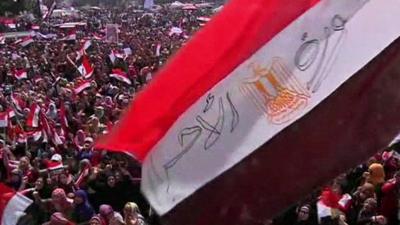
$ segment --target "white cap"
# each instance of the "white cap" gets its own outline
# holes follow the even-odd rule
[[[86,137],[84,141],[84,142],[88,142],[93,143],[93,138],[89,137]]]
[[[52,162],[53,161],[61,162],[62,160],[62,156],[59,154],[54,154],[51,158]]]

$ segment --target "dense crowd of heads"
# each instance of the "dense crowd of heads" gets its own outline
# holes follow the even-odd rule
[[[89,224],[114,225],[118,224],[139,225],[151,222],[151,210],[140,192],[140,166],[133,160],[124,155],[110,154],[104,149],[93,149],[94,140],[107,132],[118,122],[118,118],[139,91],[144,88],[167,58],[174,54],[204,22],[197,17],[210,17],[211,9],[186,10],[162,8],[157,11],[143,11],[131,7],[123,9],[90,9],[82,10],[79,16],[64,16],[43,21],[20,19],[15,20],[15,28],[10,29],[9,25],[0,27],[2,32],[17,31],[31,32],[31,28],[35,27],[35,31],[28,36],[33,40],[27,46],[22,45],[26,38],[6,38],[0,46],[0,107],[1,133],[0,146],[1,150],[0,181],[34,201],[25,214],[20,220],[20,224]],[[118,42],[105,42],[106,24],[118,24]],[[94,70],[90,77],[84,77],[78,68],[85,56]],[[111,72],[117,68],[125,73],[129,83],[110,77]],[[67,28],[59,26],[68,22],[83,22],[86,24]],[[76,33],[76,40],[66,38],[70,32]],[[86,41],[91,41],[90,47],[81,50]],[[78,92],[77,89],[84,83],[90,84]],[[174,26],[182,32],[174,33],[170,32]]]
[[[286,224],[309,225],[318,225],[316,224],[328,225],[396,225],[400,224],[400,153],[399,142],[397,140],[388,148],[372,157],[366,162],[342,174],[323,187],[317,190],[310,196],[294,206],[278,217],[273,220],[271,224],[280,225]]]

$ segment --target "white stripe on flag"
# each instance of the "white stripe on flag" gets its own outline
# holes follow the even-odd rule
[[[10,200],[6,206],[3,212],[3,216],[2,218],[1,225],[16,225],[18,222],[19,218],[25,215],[25,211],[33,202],[33,201],[26,197],[18,193],[16,193]]]
[[[400,27],[392,24],[400,19],[400,2],[395,0],[381,1],[335,0],[324,0],[295,21],[244,62],[184,112],[146,157],[143,166],[142,190],[151,204],[160,215],[164,214],[195,191],[237,163],[288,126],[309,112],[398,37],[400,33]]]

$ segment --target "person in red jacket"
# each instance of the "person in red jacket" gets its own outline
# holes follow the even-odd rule
[[[400,171],[399,171],[394,174],[393,178],[384,183],[381,190],[382,190],[382,195],[380,211],[387,219],[388,221],[388,225],[395,225],[399,224],[398,216],[399,210],[399,203],[400,191],[399,193],[400,187]]]

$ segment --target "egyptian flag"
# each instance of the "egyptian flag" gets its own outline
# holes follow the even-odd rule
[[[90,80],[86,80],[78,83],[77,82],[74,88],[74,93],[77,94],[81,93],[84,90],[91,87],[91,82]]]
[[[115,50],[111,50],[111,53],[109,55],[110,61],[114,64],[116,59],[120,59],[124,60],[125,59],[125,55],[120,53],[120,52]]]
[[[94,69],[91,64],[87,55],[85,54],[83,54],[82,64],[78,67],[78,70],[85,79],[88,79],[93,75]]]
[[[90,47],[92,43],[91,40],[85,40],[80,50],[76,52],[78,53],[77,54],[76,61],[80,59],[82,56],[86,54],[86,50]]]
[[[326,189],[322,191],[321,195],[316,205],[317,207],[317,212],[318,220],[321,224],[321,221],[328,219],[333,219],[337,217],[341,214],[346,214],[350,208],[352,203],[352,198],[349,194],[345,194],[341,195],[337,193],[336,193],[330,188],[326,188]]]
[[[335,0],[232,0],[193,37],[158,74],[154,80],[137,96],[118,123],[109,134],[97,142],[97,148],[126,153],[142,162],[142,190],[154,209],[161,215],[171,212],[164,217],[166,224],[261,224],[311,192],[314,188],[366,159],[382,146],[386,146],[400,129],[400,124],[394,124],[400,117],[397,107],[400,103],[397,88],[400,84],[400,78],[395,66],[399,65],[400,43],[393,44],[390,48],[383,52],[400,35],[400,27],[392,23],[400,20],[400,2],[395,0],[381,1]]]
[[[26,133],[27,137],[32,139],[35,142],[39,142],[39,140],[43,140],[43,133],[42,129],[38,129],[36,130],[31,131],[27,132]]]
[[[2,225],[15,225],[26,216],[26,212],[25,212],[28,208],[33,202],[33,201],[21,194],[16,192],[9,187],[4,184],[5,183],[0,183],[0,220]]]
[[[64,142],[61,138],[56,131],[54,122],[48,119],[44,113],[42,111],[39,116],[40,116],[40,120],[46,139],[52,141],[52,142],[55,146],[62,145]]]
[[[63,129],[65,133],[68,133],[69,127],[68,118],[67,120],[67,115],[65,107],[64,102],[61,102],[60,104],[60,108],[59,112],[60,122]]]
[[[68,32],[67,36],[62,40],[71,41],[75,41],[76,39],[76,31],[75,29],[72,29]]]
[[[112,74],[111,72],[110,77],[112,77],[116,79],[129,85],[131,85],[131,81],[128,77],[126,71],[125,73],[122,69],[118,68],[114,68],[116,69],[112,69]]]
[[[83,52],[87,50],[92,44],[91,40],[85,40],[82,46],[81,51]]]
[[[25,47],[29,45],[34,42],[33,37],[29,35],[30,36],[24,37],[24,38],[20,40],[22,41],[18,43],[23,47]]]
[[[14,93],[13,92],[10,96],[12,104],[17,112],[18,114],[22,114],[23,111],[21,110],[23,109],[25,104],[21,97],[18,95]]]
[[[19,70],[15,70],[14,73],[14,77],[18,80],[26,79],[28,78],[27,73],[25,69],[17,69]]]
[[[30,108],[30,113],[28,115],[27,120],[26,122],[27,126],[35,128],[39,127],[39,114],[41,111],[41,109],[39,105],[35,103],[33,103]]]

